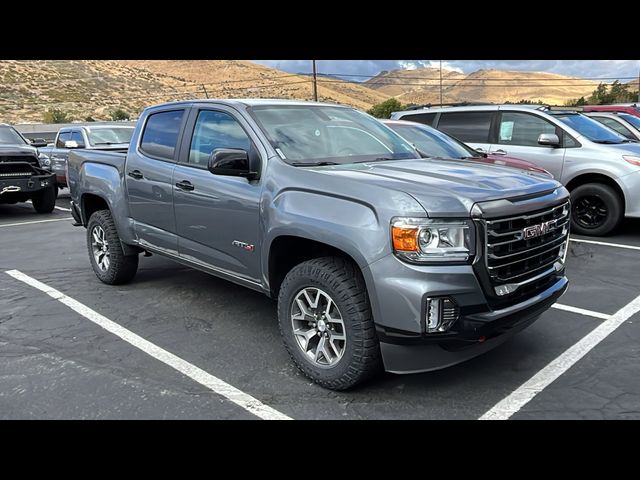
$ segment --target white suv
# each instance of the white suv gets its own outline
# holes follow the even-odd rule
[[[594,120],[574,111],[553,109],[545,106],[523,105],[484,105],[451,107],[425,108],[392,113],[391,118],[423,123],[443,131],[470,145],[479,151],[496,155],[507,155],[527,160],[549,171],[571,191],[572,205],[572,229],[575,233],[598,236],[606,235],[616,228],[624,216],[640,218],[640,144],[632,141]]]

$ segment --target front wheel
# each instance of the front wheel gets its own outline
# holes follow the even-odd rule
[[[93,213],[90,218],[87,227],[87,246],[92,267],[97,277],[104,283],[114,285],[128,282],[135,276],[138,266],[138,255],[125,255],[113,219],[109,210],[101,210]]]
[[[50,213],[54,210],[57,194],[57,189],[55,185],[50,185],[50,186],[38,192],[32,199],[32,203],[34,208],[36,212],[42,214],[46,213]]]
[[[572,212],[571,217],[571,228],[573,233],[595,236],[603,236],[613,231],[622,221],[624,214],[623,204],[622,200],[616,191],[608,185],[597,183],[592,183],[579,186],[571,191]]]
[[[344,390],[354,386],[370,377],[380,370],[381,364],[380,351],[364,280],[358,267],[349,261],[338,257],[323,257],[303,262],[292,269],[285,278],[281,286],[278,301],[278,315],[280,330],[284,343],[294,363],[306,376],[323,387],[335,390]]]

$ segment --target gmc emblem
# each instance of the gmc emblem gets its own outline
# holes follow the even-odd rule
[[[548,233],[555,229],[556,224],[556,220],[551,220],[540,224],[527,227],[523,230],[523,237],[525,240],[537,237]]]

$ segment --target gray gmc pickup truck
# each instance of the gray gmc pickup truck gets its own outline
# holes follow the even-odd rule
[[[277,298],[279,326],[285,346],[298,368],[316,383],[331,389],[348,389],[382,368],[398,374],[433,370],[456,364],[489,350],[532,323],[566,291],[568,281],[564,275],[569,229],[569,193],[560,183],[541,174],[469,161],[421,158],[411,145],[372,117],[351,108],[327,104],[271,100],[210,100],[171,103],[147,108],[139,118],[127,153],[71,151],[68,172],[75,223],[86,227],[89,258],[97,277],[107,285],[130,281],[136,273],[140,253],[160,255]]]

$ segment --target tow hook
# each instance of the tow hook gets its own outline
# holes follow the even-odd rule
[[[5,193],[12,193],[21,191],[21,187],[17,186],[7,186],[0,191],[0,195],[4,194]]]

